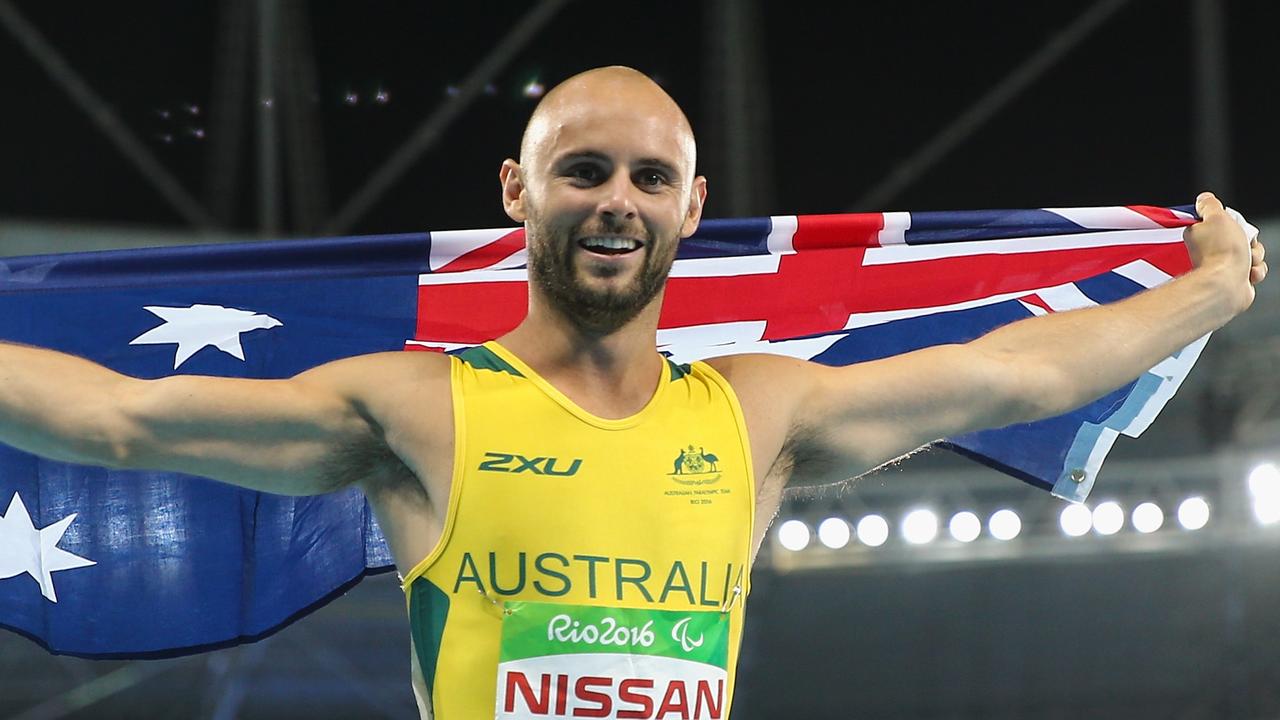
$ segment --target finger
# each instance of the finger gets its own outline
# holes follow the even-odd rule
[[[1202,192],[1197,197],[1195,205],[1197,212],[1202,219],[1208,219],[1211,215],[1223,212],[1223,205],[1212,192]]]
[[[1251,268],[1249,277],[1251,284],[1256,285],[1265,279],[1268,271],[1267,263],[1263,262]]]
[[[1256,266],[1263,262],[1265,255],[1265,250],[1264,246],[1256,242],[1251,247],[1251,264]]]

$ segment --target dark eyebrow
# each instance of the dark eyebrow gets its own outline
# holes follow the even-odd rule
[[[612,161],[604,154],[597,151],[584,151],[570,152],[556,159],[555,165],[560,165],[581,160],[593,160],[604,163],[609,163]]]
[[[643,158],[637,164],[643,167],[648,167],[656,169],[664,173],[670,178],[679,178],[680,175],[676,168],[666,161],[656,158]]]

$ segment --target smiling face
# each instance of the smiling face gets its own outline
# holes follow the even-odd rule
[[[591,335],[605,335],[620,329],[658,298],[675,257],[678,241],[696,230],[705,196],[705,179],[694,176],[695,146],[687,121],[672,99],[643,74],[624,68],[604,68],[573,77],[550,92],[534,112],[522,143],[520,164],[507,159],[501,172],[507,213],[526,225],[532,311],[543,303]]]

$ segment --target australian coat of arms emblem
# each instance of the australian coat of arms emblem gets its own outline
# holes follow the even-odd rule
[[[720,480],[721,476],[718,466],[719,458],[714,454],[706,451],[705,448],[690,445],[681,449],[674,461],[673,471],[669,475],[678,483],[688,485],[698,485],[711,484]]]

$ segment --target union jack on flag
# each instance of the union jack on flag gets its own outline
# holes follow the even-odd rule
[[[1016,319],[1115,301],[1190,269],[1180,230],[1196,220],[1190,208],[1126,207],[795,216],[705,221],[696,235],[682,242],[668,285],[657,340],[658,348],[678,362],[733,353],[766,351],[841,366],[938,344],[968,341]],[[187,373],[279,379],[341,357],[388,350],[450,350],[496,337],[519,324],[527,307],[523,230],[498,229],[37,256],[0,260],[0,339],[72,352],[138,378]],[[170,473],[112,470],[49,461],[0,445],[0,623],[58,653],[97,657],[166,656],[260,639],[340,594],[368,573],[391,570],[391,554],[363,496],[353,489],[310,498],[280,497]],[[1115,437],[1140,434],[1179,387],[1207,340],[1207,335],[1124,387],[1090,404],[1057,418],[945,439],[945,446],[1070,500],[1084,500]]]

